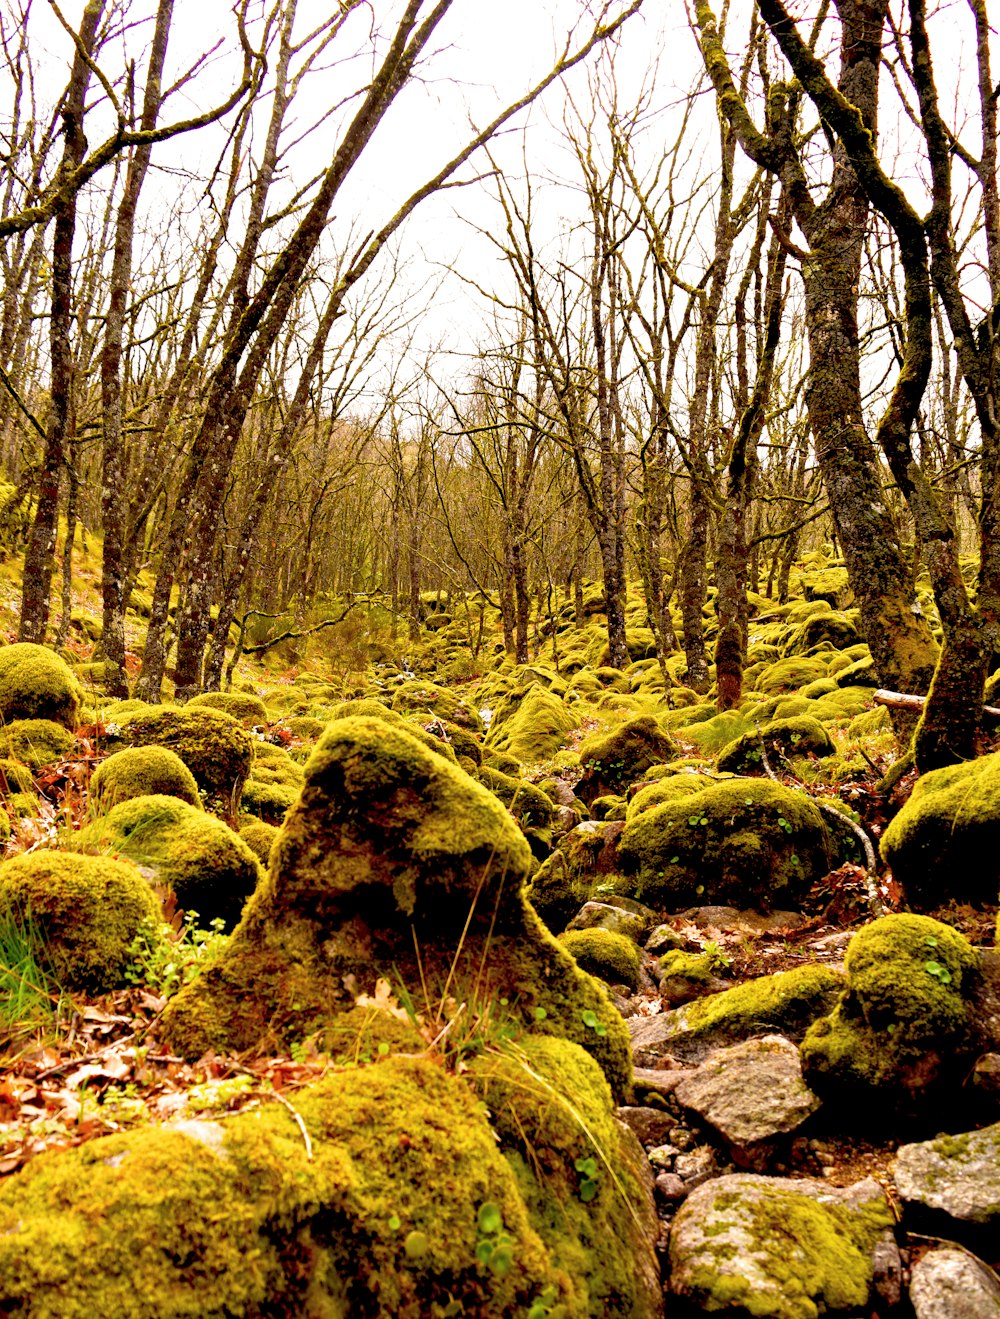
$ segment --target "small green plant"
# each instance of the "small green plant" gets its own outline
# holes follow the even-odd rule
[[[222,918],[215,918],[207,930],[198,925],[198,914],[192,911],[185,914],[183,926],[179,932],[168,924],[147,922],[140,927],[129,948],[129,967],[125,973],[128,984],[150,988],[165,998],[171,997],[216,956],[227,940]]]
[[[708,959],[713,971],[726,971],[731,968],[733,959],[717,940],[707,940],[702,951]]]
[[[953,977],[947,967],[935,960],[929,960],[924,963],[924,968],[926,972],[941,983],[946,985],[952,983]]]
[[[554,1284],[550,1284],[543,1290],[538,1298],[533,1301],[527,1313],[527,1319],[548,1319],[552,1312],[558,1300],[558,1290]]]
[[[599,1170],[597,1160],[592,1156],[577,1158],[574,1162],[574,1167],[579,1176],[579,1194],[581,1201],[588,1202],[594,1199],[599,1188],[598,1177]]]
[[[599,1036],[603,1036],[607,1034],[607,1029],[592,1009],[586,1009],[581,1012],[581,1019],[584,1025],[595,1032]]]
[[[486,1201],[480,1207],[477,1218],[477,1229],[478,1237],[475,1249],[475,1255],[478,1263],[498,1276],[503,1276],[508,1273],[513,1263],[514,1251],[514,1240],[504,1228],[502,1213],[498,1205],[491,1201]]]

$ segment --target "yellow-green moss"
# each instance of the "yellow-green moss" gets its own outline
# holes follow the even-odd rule
[[[830,870],[829,835],[819,811],[806,796],[767,780],[737,779],[716,783],[696,793],[649,809],[627,823],[618,847],[622,871],[634,877],[634,895],[644,902],[674,909],[697,901],[731,903],[768,910],[803,897],[814,879]]]
[[[139,796],[159,795],[174,796],[200,809],[201,803],[196,782],[192,773],[176,753],[160,746],[122,749],[99,764],[90,781],[90,805],[101,810],[107,810],[121,802]]]
[[[757,691],[772,695],[783,692],[793,692],[826,675],[827,671],[826,662],[820,658],[791,657],[777,661],[769,665],[756,676],[755,687]]]
[[[578,717],[561,698],[537,682],[520,691],[512,692],[497,704],[485,741],[487,749],[506,754],[523,763],[535,763],[550,758],[566,744],[568,734],[578,726]]]
[[[130,746],[162,746],[174,751],[190,769],[199,787],[212,799],[217,799],[235,810],[244,784],[252,768],[254,757],[254,739],[235,719],[223,712],[209,708],[181,709],[155,707],[130,718],[121,724],[121,737]]]
[[[202,1122],[139,1130],[90,1142],[77,1150],[39,1157],[0,1189],[0,1307],[29,1309],[37,1319],[176,1319],[180,1314],[210,1319],[270,1314],[422,1319],[453,1304],[470,1317],[522,1314],[549,1287],[568,1317],[587,1315],[587,1278],[575,1279],[557,1263],[532,1225],[515,1177],[470,1089],[425,1059],[391,1059],[374,1067],[338,1073],[295,1096],[295,1108],[311,1137],[311,1159],[292,1114],[276,1105],[220,1123]],[[483,1206],[494,1208],[510,1245],[507,1271],[478,1262]]]
[[[419,740],[423,745],[443,756],[453,763],[457,763],[457,756],[451,744],[440,737],[425,730],[417,720],[406,718],[396,710],[388,707],[378,700],[370,698],[342,702],[334,707],[331,716],[333,720],[351,717],[366,717],[377,718],[396,727],[403,727]]]
[[[609,983],[625,985],[634,991],[638,987],[640,976],[642,958],[640,950],[632,940],[619,933],[598,927],[568,931],[557,936],[561,943],[585,971]]]
[[[68,664],[54,652],[43,646],[25,642],[0,646],[0,720],[7,724],[20,720],[47,720],[67,728],[74,727],[81,696],[77,680]]]
[[[239,831],[239,835],[258,858],[264,867],[267,867],[271,848],[279,832],[278,828],[261,821],[256,821],[252,823],[242,825]]]
[[[932,1098],[936,1088],[961,1082],[961,1064],[975,1043],[967,1001],[979,973],[979,956],[959,931],[923,915],[894,914],[877,920],[854,935],[845,958],[847,987],[831,1014],[813,1024],[801,1046],[804,1073],[811,1086],[823,1096],[849,1090],[884,1089],[889,1100],[904,1094],[917,1099]]]
[[[818,964],[810,964],[756,979],[705,997],[678,1010],[676,1017],[676,1030],[692,1038],[711,1037],[714,1042],[723,1043],[731,1039],[744,1039],[753,1034],[763,1032],[802,1033],[808,1025],[830,1010],[845,982],[842,973]]]
[[[607,793],[620,793],[625,787],[641,778],[650,767],[675,759],[677,747],[673,740],[660,729],[655,719],[649,715],[627,721],[616,729],[585,739],[580,745],[579,756],[585,772],[576,791],[585,802]]]
[[[204,692],[189,700],[187,708],[207,708],[219,710],[231,716],[246,727],[263,727],[270,722],[264,702],[256,695],[246,693],[228,692]]]
[[[475,732],[483,732],[482,721],[477,710],[452,689],[443,687],[429,681],[413,680],[404,682],[395,689],[392,696],[392,708],[401,714],[414,713],[424,717],[438,717]]]
[[[30,771],[26,765],[10,759],[0,759],[0,796],[7,798],[14,795],[34,793],[35,788],[34,780]]]
[[[761,744],[762,739],[773,771],[793,756],[812,755],[822,757],[834,754],[835,748],[826,730],[818,719],[806,714],[796,716],[776,719],[763,725],[759,731],[747,732],[722,749],[716,761],[719,772],[735,773],[764,772]]]
[[[250,776],[245,784],[241,800],[241,807],[245,812],[258,816],[267,823],[279,824],[298,798],[304,779],[303,769],[280,747],[264,742],[256,742],[255,757]]]
[[[30,920],[42,936],[44,961],[59,984],[68,989],[102,992],[118,987],[128,963],[128,948],[142,923],[160,919],[160,906],[135,866],[109,857],[84,857],[43,849],[0,862],[0,916]]]
[[[882,838],[881,851],[912,905],[937,906],[950,898],[993,904],[999,896],[995,856],[1000,827],[1000,752],[977,759],[928,772],[918,780],[908,801],[894,818]]]
[[[524,901],[523,884],[533,865],[530,850],[510,816],[492,794],[401,726],[367,717],[331,722],[309,760],[303,792],[272,849],[268,876],[253,897],[227,948],[206,972],[171,1000],[161,1020],[165,1034],[182,1052],[197,1056],[210,1047],[248,1048],[265,1041],[281,1043],[334,1024],[337,1015],[353,1006],[349,985],[372,994],[377,976],[400,977],[412,996],[422,998],[424,985],[435,1005],[446,990],[454,1000],[508,998],[530,1027],[575,1039],[596,1056],[618,1094],[626,1091],[631,1071],[626,1028],[599,986],[576,967]]]
[[[213,919],[222,919],[230,930],[236,924],[245,903],[263,876],[258,860],[244,840],[217,819],[173,796],[138,796],[117,805],[104,816],[72,835],[66,844],[73,850],[99,856],[111,852],[122,855],[154,873],[158,882],[173,891],[179,908],[197,913],[206,927]]]
[[[535,785],[519,778],[513,778],[489,766],[481,766],[475,770],[475,778],[491,791],[508,809],[526,836],[535,854],[545,857],[551,849],[551,827],[554,809],[551,799]]]
[[[58,723],[45,719],[20,719],[0,727],[0,756],[20,761],[32,768],[37,769],[64,759],[71,755],[75,747],[75,737]]]

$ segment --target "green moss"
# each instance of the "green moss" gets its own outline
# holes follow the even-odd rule
[[[813,881],[830,869],[829,835],[819,811],[806,796],[766,780],[734,779],[709,785],[699,792],[649,809],[627,823],[618,847],[623,873],[635,876],[635,896],[650,904],[673,909],[699,901],[729,903],[766,910],[801,899]]]
[[[20,761],[32,768],[37,769],[67,758],[71,755],[76,745],[74,736],[59,724],[45,719],[24,719],[14,721],[0,728],[0,756]]]
[[[561,943],[585,971],[609,983],[626,985],[633,990],[637,989],[640,978],[642,958],[640,950],[633,941],[621,934],[598,927],[568,931],[558,936]]]
[[[998,891],[995,851],[1000,822],[1000,752],[930,772],[919,778],[907,802],[890,824],[881,841],[881,853],[914,906],[938,906],[949,898],[991,904],[997,901]]]
[[[708,996],[681,1009],[678,1015],[678,1026],[691,1036],[711,1036],[719,1042],[730,1039],[743,1039],[755,1033],[777,1031],[800,1035],[810,1023],[827,1011],[844,985],[844,978],[840,972],[826,966],[812,964],[758,978]]]
[[[853,937],[845,959],[848,986],[831,1014],[814,1023],[801,1046],[804,1073],[810,1085],[822,1096],[850,1091],[882,1089],[890,1101],[903,1096],[923,1102],[934,1097],[936,1089],[961,1082],[962,1064],[975,1044],[967,1000],[979,974],[979,956],[959,931],[923,915],[891,915],[872,922]]]
[[[723,1178],[710,1207],[700,1197],[697,1212],[724,1227],[718,1243],[704,1241],[695,1256],[707,1261],[693,1265],[672,1249],[672,1260],[679,1269],[684,1290],[708,1312],[738,1305],[743,1313],[766,1319],[810,1319],[827,1312],[857,1311],[866,1306],[873,1280],[873,1248],[893,1222],[887,1203],[880,1197],[856,1210],[829,1197],[821,1199],[760,1179]],[[735,1273],[733,1243],[740,1241],[738,1256],[747,1275]],[[683,1208],[678,1216],[678,1235],[689,1232]],[[728,1190],[736,1183],[741,1187],[735,1192]]]
[[[511,694],[496,707],[485,742],[487,749],[506,754],[523,763],[535,763],[549,758],[565,745],[568,733],[578,727],[578,718],[560,698],[536,682],[523,691]]]
[[[289,814],[271,854],[269,874],[253,896],[227,948],[211,967],[170,1001],[161,1022],[166,1037],[184,1054],[198,1056],[207,1049],[278,1044],[335,1026],[336,1016],[354,1005],[348,985],[371,995],[379,976],[402,983],[434,1013],[442,1000],[507,998],[533,1029],[574,1039],[597,1057],[618,1094],[627,1091],[630,1074],[627,1034],[620,1018],[594,981],[579,971],[524,900],[523,883],[534,866],[529,847],[505,809],[488,791],[401,727],[377,719],[353,718],[331,722],[309,760],[301,799]],[[598,1035],[589,1016],[605,1028]]]
[[[812,616],[793,630],[785,646],[785,656],[800,655],[822,643],[828,643],[840,651],[858,643],[861,639],[856,625],[850,617],[840,612],[830,612]]]
[[[392,708],[400,714],[413,713],[425,718],[442,718],[473,732],[483,732],[482,721],[476,709],[464,700],[453,689],[442,687],[432,682],[415,680],[402,683],[395,690],[392,697]]]
[[[698,986],[706,985],[715,979],[715,970],[712,959],[708,954],[687,952],[677,949],[666,952],[658,961],[657,970],[660,980],[671,979],[682,980]]]
[[[157,795],[174,796],[200,809],[201,803],[194,776],[177,754],[161,746],[122,749],[100,763],[91,778],[89,799],[92,807],[107,810],[125,800],[140,796]]]
[[[344,702],[334,707],[331,718],[364,717],[377,718],[396,727],[402,727],[420,740],[422,744],[453,762],[457,763],[457,758],[451,745],[439,737],[427,731],[418,722],[403,717],[397,710],[386,707],[382,702],[369,698]]]
[[[875,688],[879,686],[879,678],[874,666],[874,662],[869,655],[857,660],[836,672],[836,680],[838,687],[862,686],[870,688]]]
[[[820,658],[791,657],[783,659],[769,665],[756,676],[755,689],[769,695],[793,692],[826,675],[827,671],[826,663]]]
[[[773,771],[793,756],[812,755],[822,757],[834,754],[835,748],[826,730],[818,720],[808,715],[793,717],[776,719],[762,726],[759,735],[756,729],[739,737],[721,751],[716,762],[719,772],[744,773],[751,771],[763,772],[762,739]]]
[[[189,768],[199,786],[210,798],[219,800],[235,811],[241,793],[254,761],[254,739],[235,719],[221,711],[203,707],[179,709],[156,707],[128,719],[121,726],[121,738],[130,746],[162,746],[174,751]]]
[[[173,892],[181,909],[197,912],[204,925],[220,917],[230,929],[236,924],[245,903],[263,876],[258,860],[246,843],[222,822],[173,796],[139,796],[115,806],[108,814],[72,835],[67,844],[72,850],[98,856],[110,852],[122,855],[155,874],[157,882]]]
[[[25,765],[11,759],[0,759],[0,796],[7,798],[18,795],[35,793],[35,785],[31,772]]]
[[[272,1313],[414,1319],[441,1311],[451,1299],[469,1317],[525,1313],[533,1298],[550,1286],[568,1315],[583,1316],[586,1282],[557,1267],[531,1222],[515,1177],[469,1088],[424,1059],[392,1059],[377,1066],[334,1075],[295,1096],[295,1108],[311,1138],[311,1158],[293,1116],[278,1105],[221,1122],[150,1128],[98,1140],[65,1154],[39,1157],[0,1190],[0,1304],[12,1310],[27,1307],[40,1319],[89,1319],[98,1314],[134,1319],[195,1314],[204,1319]],[[506,1272],[478,1262],[480,1212],[493,1205],[512,1246]]]
[[[46,647],[30,643],[17,643],[0,646],[0,721],[7,724],[22,720],[47,720],[69,729],[75,725],[81,694],[76,678],[66,662]]]
[[[260,821],[243,825],[239,830],[239,835],[265,868],[267,866],[271,849],[279,831],[276,827]]]
[[[619,794],[625,787],[639,779],[651,766],[669,761],[677,755],[677,746],[650,715],[629,720],[611,731],[585,739],[580,745],[579,754],[585,772],[576,791],[585,802],[610,792]]]
[[[489,766],[480,766],[475,772],[476,779],[490,790],[507,808],[526,836],[536,855],[547,856],[551,848],[551,826],[555,808],[550,798],[536,786],[522,779],[510,777]]]
[[[826,600],[834,609],[843,607],[850,595],[850,589],[847,570],[842,567],[829,567],[804,573],[801,580],[804,596],[807,601],[818,600]]]
[[[735,739],[754,730],[753,720],[740,712],[733,710],[716,714],[711,718],[685,728],[683,735],[686,740],[692,742],[700,753],[711,757]]]
[[[0,862],[0,917],[30,920],[42,935],[46,964],[58,983],[67,989],[103,992],[119,986],[128,962],[128,948],[142,923],[160,919],[160,908],[148,885],[133,865],[106,857],[84,857],[43,849]]]
[[[231,692],[205,692],[194,697],[188,702],[187,709],[207,708],[221,711],[231,716],[246,727],[263,727],[270,722],[264,702],[254,694]]]
[[[294,736],[305,741],[314,741],[320,736],[325,726],[325,721],[309,716],[295,716],[287,720],[287,726]]]
[[[590,806],[590,814],[593,819],[601,821],[624,820],[627,815],[627,803],[624,797],[612,794],[608,794],[594,799]]]
[[[418,725],[426,733],[432,736],[439,742],[451,748],[456,758],[465,757],[473,762],[476,767],[482,763],[483,754],[481,743],[478,737],[466,728],[449,720],[437,716],[430,720],[423,719],[418,721]]]
[[[676,802],[701,791],[712,784],[712,780],[709,776],[694,772],[675,774],[660,778],[639,788],[629,801],[625,818],[630,821],[656,806],[669,802]]]
[[[246,783],[241,800],[241,807],[246,813],[256,815],[269,824],[280,824],[287,812],[297,802],[304,780],[304,770],[281,747],[258,741],[255,748],[255,757],[250,776]]]

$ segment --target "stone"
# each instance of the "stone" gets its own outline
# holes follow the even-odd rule
[[[635,1068],[633,1074],[633,1088],[636,1094],[651,1093],[666,1098],[670,1096],[683,1077],[688,1074],[688,1070],[679,1068],[671,1069]]]
[[[675,1174],[667,1172],[661,1172],[655,1179],[656,1192],[664,1199],[670,1201],[682,1200],[688,1193],[688,1188],[680,1177]]]
[[[715,1151],[710,1146],[704,1145],[677,1156],[674,1162],[674,1171],[683,1181],[688,1189],[691,1190],[718,1176],[721,1171]]]
[[[916,1319],[1000,1319],[1000,1284],[993,1273],[968,1252],[950,1247],[930,1251],[912,1268],[909,1295]]]
[[[798,1049],[785,1037],[774,1035],[715,1051],[695,1071],[685,1076],[675,1089],[677,1101],[715,1129],[726,1142],[737,1165],[759,1168],[773,1149],[775,1137],[795,1131],[820,1107],[820,1101],[802,1080]]]
[[[635,1134],[643,1146],[654,1146],[662,1144],[674,1123],[673,1117],[668,1113],[660,1109],[641,1106],[623,1106],[618,1109],[618,1117],[626,1123]]]
[[[1000,1122],[981,1130],[957,1135],[941,1135],[936,1140],[903,1145],[898,1151],[893,1174],[899,1193],[907,1206],[919,1207],[921,1214],[944,1215],[958,1223],[1000,1230]]]
[[[815,1319],[816,1314],[865,1312],[876,1277],[875,1250],[888,1251],[894,1250],[891,1236],[892,1214],[881,1187],[872,1179],[838,1190],[819,1182],[736,1174],[718,1178],[690,1193],[673,1222],[669,1245],[671,1293],[710,1311],[724,1310],[727,1315],[767,1316],[771,1319]]]

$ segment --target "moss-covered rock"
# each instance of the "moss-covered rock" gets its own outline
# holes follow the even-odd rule
[[[175,894],[177,905],[187,912],[197,912],[204,925],[221,918],[229,930],[237,923],[245,903],[264,875],[256,856],[242,838],[217,819],[173,796],[139,796],[115,806],[109,813],[72,835],[67,844],[73,850],[97,856],[111,852],[130,858],[154,880]]]
[[[584,771],[577,790],[581,798],[588,802],[606,793],[620,793],[624,788],[640,779],[652,766],[670,761],[678,755],[675,741],[661,730],[653,716],[643,716],[629,720],[616,729],[586,739],[580,744],[579,755]]]
[[[485,742],[487,749],[507,754],[524,763],[536,763],[552,756],[564,746],[568,734],[578,726],[578,718],[561,699],[539,683],[534,683],[523,691],[512,693],[496,707]]]
[[[26,642],[0,646],[0,721],[7,724],[20,720],[47,720],[67,728],[74,728],[81,697],[78,681],[69,665],[54,652],[44,646]]]
[[[489,1126],[481,1100],[469,1087],[426,1059],[393,1058],[370,1068],[344,1070],[295,1095],[295,1111],[311,1137],[308,1148],[292,1114],[277,1105],[221,1123],[201,1121],[114,1135],[61,1154],[40,1156],[0,1189],[0,1308],[62,1319],[112,1315],[125,1319],[221,1319],[283,1314],[412,1319],[448,1312],[479,1319],[527,1313],[537,1301],[573,1317],[602,1314],[650,1319],[656,1312],[638,1289],[646,1259],[626,1269],[627,1212],[607,1176],[593,1205],[567,1211],[557,1193],[577,1176],[569,1155],[584,1143],[556,1108],[542,1132],[546,1160],[530,1180],[511,1131],[520,1108],[545,1111],[545,1105],[499,1071],[480,1080],[502,1110],[502,1145]],[[610,1235],[607,1265],[590,1245],[598,1223]],[[595,1100],[581,1096],[588,1120],[604,1098],[594,1089]],[[613,1117],[605,1106],[598,1131],[613,1130]],[[632,1184],[615,1168],[622,1190]]]
[[[190,769],[199,787],[211,799],[221,801],[234,813],[254,760],[254,739],[233,717],[221,711],[203,707],[178,709],[154,707],[130,718],[121,724],[121,738],[130,746],[161,746],[174,751]]]
[[[206,692],[195,696],[187,704],[187,709],[206,708],[218,710],[231,716],[246,727],[265,727],[270,721],[267,710],[263,701],[254,694],[235,692]]]
[[[997,850],[1000,846],[1000,752],[926,773],[917,780],[909,799],[890,824],[881,841],[881,854],[905,890],[908,901],[916,907],[935,907],[950,899],[993,904],[998,898]]]
[[[555,808],[550,798],[536,786],[523,779],[510,777],[489,766],[480,766],[475,772],[475,777],[505,805],[519,825],[536,855],[547,856],[551,848],[551,828]]]
[[[700,1310],[761,1319],[816,1319],[816,1315],[866,1313],[875,1272],[874,1255],[880,1241],[893,1251],[891,1232],[894,1220],[883,1190],[872,1178],[842,1191],[817,1182],[737,1174],[715,1179],[694,1191],[679,1211],[671,1233],[671,1293],[697,1305]]]
[[[395,690],[392,697],[392,708],[401,714],[414,713],[424,718],[437,717],[448,721],[473,732],[483,732],[483,724],[478,712],[473,705],[466,701],[453,689],[443,687],[428,681],[413,680],[402,683]]]
[[[699,902],[754,907],[765,911],[802,900],[814,880],[830,870],[829,836],[821,814],[808,797],[767,780],[739,779],[716,783],[696,793],[653,807],[628,822],[618,844],[622,871],[634,877],[634,895],[645,903],[673,910]]]
[[[584,970],[611,984],[623,984],[634,991],[639,985],[642,958],[640,950],[633,941],[622,934],[598,927],[587,929],[578,929],[559,934],[559,940]]]
[[[269,871],[223,954],[169,1003],[161,1021],[165,1037],[184,1054],[197,1056],[209,1048],[242,1048],[288,1041],[325,1028],[354,1004],[352,991],[373,993],[378,975],[398,975],[416,999],[427,993],[433,1001],[508,998],[531,1028],[577,1040],[599,1060],[617,1094],[626,1090],[630,1073],[625,1029],[608,999],[549,935],[524,899],[523,885],[533,865],[529,847],[507,812],[487,790],[403,728],[376,719],[354,718],[331,722],[309,760],[300,802],[289,814],[271,854]]]
[[[0,862],[0,918],[29,921],[41,936],[43,957],[48,969],[63,988],[101,993],[120,986],[129,958],[128,949],[141,925],[160,919],[160,906],[135,866],[106,856],[86,857],[42,849]]]
[[[402,727],[420,740],[423,745],[443,756],[453,763],[457,763],[457,756],[450,742],[446,741],[436,734],[427,731],[417,718],[406,718],[396,710],[388,707],[374,698],[362,698],[357,700],[342,702],[333,708],[331,716],[333,720],[350,717],[378,718],[397,727]]]
[[[262,821],[256,821],[242,825],[239,831],[239,835],[262,864],[265,869],[268,865],[271,848],[279,832],[278,828]]]
[[[67,758],[72,754],[76,744],[73,734],[61,725],[46,719],[20,719],[0,727],[0,756],[19,761],[32,768],[37,769]]]
[[[850,617],[839,611],[813,615],[793,630],[785,646],[785,656],[802,655],[817,645],[827,643],[839,651],[859,643],[861,638],[855,623]]]
[[[264,742],[257,742],[255,749],[255,757],[250,776],[245,784],[241,800],[241,809],[271,824],[280,824],[287,812],[297,801],[304,779],[303,768],[280,747]]]
[[[124,749],[113,754],[100,763],[92,776],[90,786],[90,802],[92,807],[105,811],[125,800],[141,796],[158,795],[172,796],[200,808],[201,804],[197,784],[192,773],[176,753],[164,747],[150,746]]]
[[[979,974],[979,956],[959,931],[923,915],[894,914],[875,921],[854,935],[844,959],[848,985],[832,1013],[814,1023],[801,1045],[804,1074],[809,1085],[821,1096],[880,1091],[889,1103],[903,1099],[908,1105],[935,1100],[942,1087],[958,1087],[975,1040],[967,1001]]]
[[[783,659],[769,665],[756,676],[755,689],[768,695],[793,692],[826,675],[826,663],[820,658],[791,657]]]
[[[719,772],[742,774],[765,771],[760,741],[763,741],[772,770],[778,768],[791,757],[809,755],[824,757],[834,754],[835,747],[822,723],[806,713],[795,717],[775,719],[761,727],[760,732],[746,733],[732,742],[721,751],[716,762]]]

